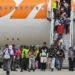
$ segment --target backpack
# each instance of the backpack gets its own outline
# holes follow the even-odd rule
[[[4,56],[5,56],[5,54],[8,49],[8,53],[11,59],[10,49],[7,48],[5,49],[5,52],[3,52],[3,57],[4,59],[10,59],[8,57],[5,58]],[[7,55],[6,55],[7,56]]]

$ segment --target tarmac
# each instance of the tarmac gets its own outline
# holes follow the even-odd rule
[[[52,72],[47,70],[45,71],[36,70],[35,72],[31,71],[31,72],[26,71],[20,72],[19,68],[17,71],[11,71],[10,75],[75,75],[75,71],[70,72],[72,71],[68,71],[68,69],[63,69],[60,71],[55,70]],[[6,75],[5,70],[4,72],[1,68],[0,70],[0,75]]]

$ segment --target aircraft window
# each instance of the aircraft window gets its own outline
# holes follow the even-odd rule
[[[31,6],[31,10],[32,9],[35,7]]]
[[[21,5],[20,9],[22,10],[23,8]]]
[[[28,6],[26,6],[25,9],[28,10]]]
[[[36,10],[38,10],[38,7],[36,7]]]
[[[9,40],[9,38],[6,39]]]
[[[7,6],[4,6],[5,11],[7,8]]]
[[[12,10],[12,6],[11,5],[10,10]]]
[[[19,7],[15,7],[16,11],[18,8]]]
[[[2,7],[0,5],[0,10],[2,10]]]
[[[11,39],[14,40],[14,38]]]
[[[44,8],[44,6],[41,6],[42,11]]]
[[[16,39],[19,40],[19,38]]]

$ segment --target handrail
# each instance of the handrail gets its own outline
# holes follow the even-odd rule
[[[70,26],[70,46],[73,46],[73,10],[71,10],[71,14],[70,21],[71,19]]]
[[[47,6],[47,18],[48,18],[52,17],[50,16],[51,10],[51,0],[49,0]]]
[[[53,20],[54,14],[52,9],[51,16],[51,20],[50,31],[50,45],[53,44],[53,40],[54,34],[54,18]]]

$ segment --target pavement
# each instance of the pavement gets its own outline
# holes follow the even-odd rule
[[[18,71],[11,71],[10,75],[75,75],[75,71],[71,72],[72,71],[68,71],[68,69],[64,69],[60,71],[55,70],[55,71],[52,72],[47,70],[45,71],[36,70],[35,72],[31,71],[31,72],[26,71],[20,72],[19,68]],[[5,72],[5,70],[4,72],[1,68],[0,71],[0,75],[6,75]]]

